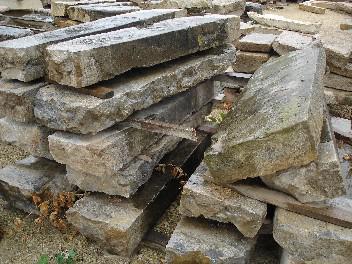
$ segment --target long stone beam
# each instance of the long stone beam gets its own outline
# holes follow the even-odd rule
[[[46,50],[47,56],[46,60],[49,79],[60,84],[78,88],[89,86],[101,81],[110,79],[127,71],[134,68],[148,67],[165,62],[187,55],[229,43],[233,42],[237,36],[239,31],[239,17],[235,16],[209,15],[198,17],[184,17],[160,22],[144,28],[130,28],[76,39],[49,46]]]
[[[0,70],[3,79],[14,79],[27,82],[37,79],[45,75],[45,68],[44,55],[45,49],[48,45],[81,37],[91,35],[112,31],[124,28],[149,24],[163,20],[178,17],[184,15],[184,11],[180,10],[163,10],[144,10],[101,19],[95,21],[47,32],[12,40],[5,41],[0,43]]]

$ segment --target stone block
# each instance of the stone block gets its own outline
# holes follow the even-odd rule
[[[350,14],[352,14],[352,3],[335,1],[311,1],[311,5],[319,7],[333,10],[337,11],[341,11]]]
[[[207,172],[207,167],[203,162],[192,175],[184,187],[181,198],[179,210],[182,215],[193,217],[198,217],[202,216],[208,219],[215,220],[224,223],[233,223],[241,233],[247,237],[255,237],[262,225],[266,215],[267,209],[266,204],[244,196],[229,188],[204,181],[204,176]]]
[[[30,35],[34,35],[33,34],[32,30],[23,28],[18,28],[6,26],[0,26],[0,41],[11,40],[9,39],[14,39]]]
[[[313,37],[290,31],[285,31],[279,35],[275,40],[273,43],[273,47],[274,51],[281,55],[287,54],[289,52],[306,48],[312,44],[313,42]]]
[[[323,112],[325,104],[323,94],[323,77],[325,70],[325,57],[324,50],[320,48],[310,48],[300,51],[296,51],[280,57],[265,64],[252,76],[242,96],[220,126],[219,132],[213,136],[211,148],[205,153],[205,161],[210,171],[209,180],[220,183],[231,183],[245,178],[269,175],[281,170],[287,169],[293,166],[302,166],[316,160],[323,122]]]
[[[326,53],[327,60],[327,64],[330,68],[332,67],[344,69],[350,62],[350,58],[352,58],[352,43],[344,43],[344,41],[329,42],[325,40],[324,45],[324,46]]]
[[[317,14],[325,14],[325,10],[327,9],[321,7],[315,6],[310,3],[310,1],[306,1],[308,2],[299,3],[299,9],[301,9],[301,10]]]
[[[236,59],[233,64],[233,70],[238,72],[249,73],[254,73],[261,66],[270,59],[270,55],[266,53],[252,52],[237,51],[236,54]]]
[[[352,92],[352,78],[348,78],[343,76],[332,73],[327,73],[324,78],[324,86],[330,88],[347,91]]]
[[[332,73],[336,73],[336,74],[350,78],[352,78],[352,61],[351,63],[347,63],[345,66],[341,67],[336,66],[331,64],[328,64],[329,68]]]
[[[245,36],[241,39],[240,39],[235,47],[242,51],[258,52],[262,52],[266,53],[271,51],[273,42],[277,36],[273,34],[272,34],[251,33],[251,34]]]
[[[341,90],[325,87],[324,90],[325,99],[327,104],[330,105],[347,105],[352,106],[352,92],[348,91]]]
[[[348,23],[344,23],[340,24],[340,29],[343,30],[352,30],[352,22]]]
[[[144,10],[117,16],[105,18],[95,21],[74,26],[55,30],[41,33],[34,35],[12,40],[5,41],[0,43],[0,70],[3,79],[14,79],[27,82],[43,77],[45,74],[45,62],[44,55],[46,47],[51,44],[64,41],[89,35],[97,34],[134,26],[141,26],[155,22],[180,16],[185,12],[178,10]]]
[[[114,96],[109,99],[101,99],[57,86],[51,85],[41,89],[38,93],[36,98],[35,115],[41,124],[55,129],[84,134],[91,133],[96,133],[109,127],[120,121],[124,120],[135,111],[146,108],[160,101],[165,98],[187,90],[208,79],[218,74],[225,72],[234,59],[234,50],[231,46],[225,49],[215,50],[182,58],[172,62],[134,73],[129,73],[116,79],[100,84],[104,87],[111,88],[114,92]]]
[[[222,263],[235,264],[249,264],[250,258],[255,245],[255,239],[243,237],[233,226],[229,225],[211,222],[204,220],[184,217],[179,222],[166,247],[166,263],[196,263],[205,263],[218,264]]]
[[[63,1],[53,1],[53,3],[51,5],[51,15],[55,17],[64,17],[68,15],[68,13],[67,13],[69,8],[75,6],[91,4],[106,3],[115,3],[118,1],[116,0],[87,0],[69,1],[65,0]]]
[[[135,27],[91,36],[84,37],[52,45],[47,48],[47,59],[48,75],[49,79],[55,82],[77,88],[85,87],[101,81],[110,79],[127,71],[133,68],[148,67],[168,61],[200,51],[212,48],[234,41],[235,32],[239,30],[239,17],[233,16],[208,15],[200,17],[186,17],[160,22],[145,28],[139,28]]]

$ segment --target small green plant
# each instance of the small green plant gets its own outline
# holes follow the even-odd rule
[[[49,257],[47,255],[44,255],[40,256],[40,257],[37,263],[38,264],[48,264],[49,262]]]
[[[75,262],[76,253],[72,248],[71,250],[63,252],[58,252],[60,253],[55,254],[54,259],[56,264],[74,264]],[[49,264],[49,256],[47,255],[41,255],[37,263],[38,264]]]

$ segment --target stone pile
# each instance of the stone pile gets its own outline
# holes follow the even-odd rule
[[[40,213],[31,202],[33,193],[71,191],[76,188],[93,193],[80,199],[66,214],[67,220],[83,234],[96,241],[109,251],[128,258],[134,251],[147,231],[175,198],[179,189],[172,174],[154,172],[154,168],[165,158],[165,164],[183,167],[192,156],[199,159],[204,151],[199,143],[193,145],[179,137],[150,130],[137,128],[136,124],[170,124],[193,128],[199,126],[210,111],[215,94],[212,78],[225,72],[235,59],[235,48],[231,45],[239,36],[239,16],[210,15],[189,17],[179,17],[183,11],[163,9],[159,10],[144,10],[105,18],[79,25],[0,43],[0,56],[2,76],[0,83],[0,140],[20,147],[33,156],[0,170],[0,194],[14,206],[31,213]],[[44,76],[50,80],[50,84],[37,78]],[[184,152],[177,161],[177,149]],[[244,243],[250,250],[250,240]],[[197,166],[200,161],[192,160]],[[163,157],[171,152],[167,158]]]

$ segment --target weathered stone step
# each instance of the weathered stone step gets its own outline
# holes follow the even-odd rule
[[[140,25],[145,25],[163,20],[181,16],[184,14],[184,11],[178,10],[168,10],[144,10],[112,17],[104,18],[99,20],[70,27],[42,33],[17,39],[5,41],[0,43],[0,67],[2,78],[19,80],[27,82],[37,79],[44,76],[45,72],[44,52],[46,47],[51,44],[76,38],[120,29]]]
[[[232,225],[213,222],[207,220],[184,217],[180,220],[166,248],[166,263],[194,263],[195,259],[199,263],[206,263],[213,264],[220,263],[243,264],[248,264],[257,239],[243,237]]]
[[[75,203],[74,207],[68,210],[66,214],[68,221],[76,227],[84,235],[96,241],[109,251],[122,256],[130,256],[138,245],[146,232],[153,225],[179,193],[180,187],[179,180],[173,176],[168,170],[166,173],[159,172],[155,172],[152,177],[134,196],[129,199],[118,197],[114,197],[101,194],[96,194],[87,196]],[[162,162],[164,164],[173,164],[180,167],[187,173],[191,173],[192,169],[188,164],[199,164],[204,149],[207,145],[207,140],[200,143],[201,144],[187,141],[183,141],[174,151],[170,152]]]
[[[66,174],[65,167],[52,161],[41,158],[36,158],[31,156],[23,160],[18,161],[13,165],[8,166],[0,170],[0,195],[12,206],[28,213],[40,214],[38,210],[32,201],[32,195],[35,193],[41,193],[45,191],[49,191],[53,194],[70,191],[74,188],[69,184],[66,178]]]
[[[241,233],[247,237],[255,237],[262,225],[266,216],[267,208],[266,204],[256,200],[244,196],[229,188],[204,181],[204,177],[207,172],[207,167],[203,162],[192,175],[184,187],[181,198],[179,210],[181,214],[191,217],[198,217],[203,216],[208,219],[214,220],[225,223],[233,223]]]
[[[35,115],[41,124],[55,129],[84,134],[91,133],[96,133],[110,127],[116,123],[125,119],[135,111],[143,109],[162,100],[162,99],[176,94],[182,92],[195,86],[199,83],[221,73],[224,73],[234,59],[234,50],[231,46],[225,49],[213,50],[203,53],[197,54],[164,64],[133,73],[129,73],[113,80],[96,85],[110,88],[115,92],[112,98],[104,100],[67,89],[59,86],[51,85],[41,89],[38,93],[36,97]]]
[[[325,56],[323,48],[310,48],[300,51],[295,51],[266,63],[254,74],[249,82],[245,91],[240,99],[236,104],[233,111],[229,113],[220,127],[219,132],[213,136],[213,145],[206,153],[205,160],[210,172],[208,180],[220,183],[231,183],[245,178],[269,175],[281,170],[287,169],[293,166],[300,166],[308,164],[317,158],[317,153],[323,122],[323,110],[325,105],[323,93],[323,77],[325,70]]]
[[[33,33],[30,29],[20,28],[5,26],[0,26],[0,41],[11,40],[9,39],[14,39],[30,35],[33,35]]]
[[[236,33],[239,29],[239,17],[235,16],[207,15],[200,17],[187,17],[174,19],[160,22],[145,28],[139,28],[135,27],[81,38],[49,46],[46,50],[47,54],[47,58],[48,78],[56,83],[78,88],[89,86],[103,80],[108,80],[133,68],[146,67],[152,66],[158,64],[200,51],[219,46],[234,41]]]

